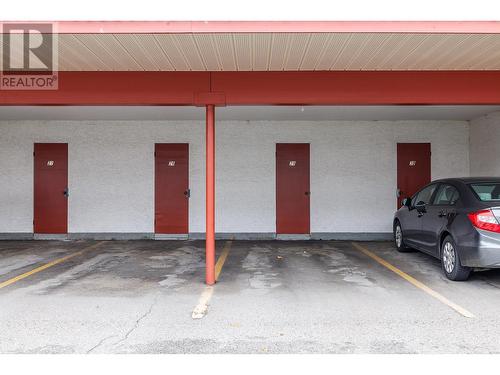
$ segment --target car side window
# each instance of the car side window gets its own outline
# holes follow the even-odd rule
[[[429,204],[433,195],[434,192],[437,186],[436,184],[433,184],[426,187],[416,194],[415,198],[411,200],[414,206],[415,205],[421,202],[425,204]]]
[[[454,186],[446,184],[441,184],[437,192],[433,201],[433,205],[455,205],[459,198],[459,192]]]

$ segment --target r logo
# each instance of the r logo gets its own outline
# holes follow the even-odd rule
[[[3,59],[3,71],[45,72],[52,73],[53,69],[52,59],[53,55],[53,35],[52,24],[37,24],[39,23],[27,24],[7,23],[3,25],[4,44]]]
[[[57,38],[51,23],[3,23],[1,35],[2,39],[0,46],[1,50],[0,89],[11,90],[50,90],[57,89]]]

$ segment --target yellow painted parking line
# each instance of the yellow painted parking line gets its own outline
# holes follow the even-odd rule
[[[232,245],[232,241],[227,241],[220,256],[217,261],[215,267],[215,280],[219,280],[218,279],[222,270],[222,268],[229,254]]]
[[[94,249],[101,245],[102,241],[93,245],[71,254],[54,260],[41,266],[27,272],[5,281],[0,284],[0,289],[1,289],[17,282],[30,276],[45,270],[55,265],[59,264],[75,257],[81,255],[86,252]]]
[[[468,318],[474,318],[474,316],[471,312],[451,301],[439,293],[435,291],[429,287],[383,259],[364,247],[356,243],[351,243],[355,248],[374,260],[383,266],[395,273],[407,281],[431,296],[443,303],[457,312],[461,315]]]
[[[201,295],[197,304],[192,312],[192,319],[201,319],[207,314],[210,301],[214,292],[214,286],[206,286]],[[215,268],[215,279],[217,280],[221,274],[222,268],[229,254],[232,244],[232,240],[226,242],[224,246],[223,250],[216,263]]]

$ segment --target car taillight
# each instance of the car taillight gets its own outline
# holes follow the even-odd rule
[[[500,233],[500,225],[498,221],[493,213],[490,209],[482,210],[468,214],[469,219],[476,228],[489,231]]]

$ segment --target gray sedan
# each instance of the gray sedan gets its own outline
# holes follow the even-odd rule
[[[393,226],[395,244],[398,251],[403,252],[413,249],[419,250],[441,259],[443,272],[449,279],[457,281],[467,279],[473,269],[490,268],[500,268],[500,178],[453,178],[434,181],[420,190],[413,196],[404,199],[402,207],[395,214]]]

